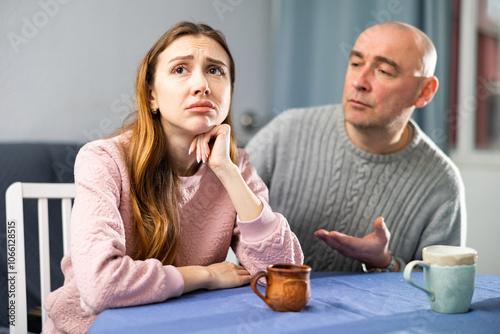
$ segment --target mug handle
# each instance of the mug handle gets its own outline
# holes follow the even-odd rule
[[[268,306],[272,309],[274,309],[271,300],[265,296],[260,293],[256,286],[257,282],[259,278],[264,277],[266,278],[266,283],[267,285],[268,275],[267,273],[263,271],[258,271],[252,278],[250,284],[252,289]]]
[[[413,269],[416,265],[418,265],[427,269],[429,269],[430,265],[426,262],[424,261],[414,260],[407,264],[404,270],[404,279],[411,285],[425,292],[428,296],[430,300],[430,301],[434,301],[435,297],[434,292],[428,289],[423,287],[416,283],[411,279],[411,273]]]

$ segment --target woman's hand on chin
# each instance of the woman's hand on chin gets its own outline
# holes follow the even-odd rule
[[[222,124],[214,127],[211,131],[198,135],[193,141],[190,146],[189,153],[196,151],[197,160],[206,162],[210,168],[219,179],[229,195],[236,211],[241,221],[251,221],[259,217],[263,210],[263,205],[261,201],[253,192],[246,183],[241,174],[238,166],[233,163],[230,158],[230,141],[231,127],[226,124]]]
[[[208,165],[215,173],[229,166],[233,166],[230,156],[230,149],[231,127],[227,124],[215,125],[209,132],[207,132],[196,136],[192,142],[189,149],[189,154],[196,153],[196,157],[198,162],[202,161],[208,164]]]

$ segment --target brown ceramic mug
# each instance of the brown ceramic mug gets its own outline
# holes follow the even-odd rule
[[[272,309],[276,311],[283,312],[293,311],[296,312],[301,311],[309,301],[311,293],[310,288],[310,275],[311,269],[308,265],[294,264],[275,264],[267,266],[267,272],[261,271],[257,273],[252,277],[251,286],[254,292]],[[266,278],[265,296],[260,293],[256,287],[257,281],[262,277]]]

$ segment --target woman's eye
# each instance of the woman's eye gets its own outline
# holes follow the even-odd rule
[[[209,73],[215,75],[220,76],[224,75],[224,72],[221,67],[213,67],[209,69]]]
[[[187,69],[182,66],[176,66],[172,71],[173,73],[178,74],[182,74],[186,73]]]

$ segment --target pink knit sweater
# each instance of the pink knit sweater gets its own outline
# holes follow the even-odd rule
[[[50,318],[43,328],[43,334],[67,332],[72,333],[85,333],[99,313],[106,309],[158,302],[182,295],[184,283],[180,273],[174,266],[165,266],[155,259],[140,261],[131,259],[137,241],[133,234],[129,182],[125,163],[114,141],[125,139],[121,136],[113,139],[95,141],[84,146],[78,154],[75,165],[76,197],[72,213],[70,251],[63,259],[61,265],[65,278],[64,285],[50,294],[44,304]],[[247,153],[239,149],[239,168],[248,185],[264,204],[264,209],[261,215],[253,221],[243,222],[239,220],[228,195],[215,174],[203,163],[195,175],[181,178],[182,189],[179,207],[181,227],[181,237],[176,260],[179,266],[196,265],[207,265],[224,261],[230,245],[244,267],[253,274],[270,264],[279,262],[302,263],[303,256],[299,242],[283,216],[272,211],[268,204],[268,190],[249,162]]]

